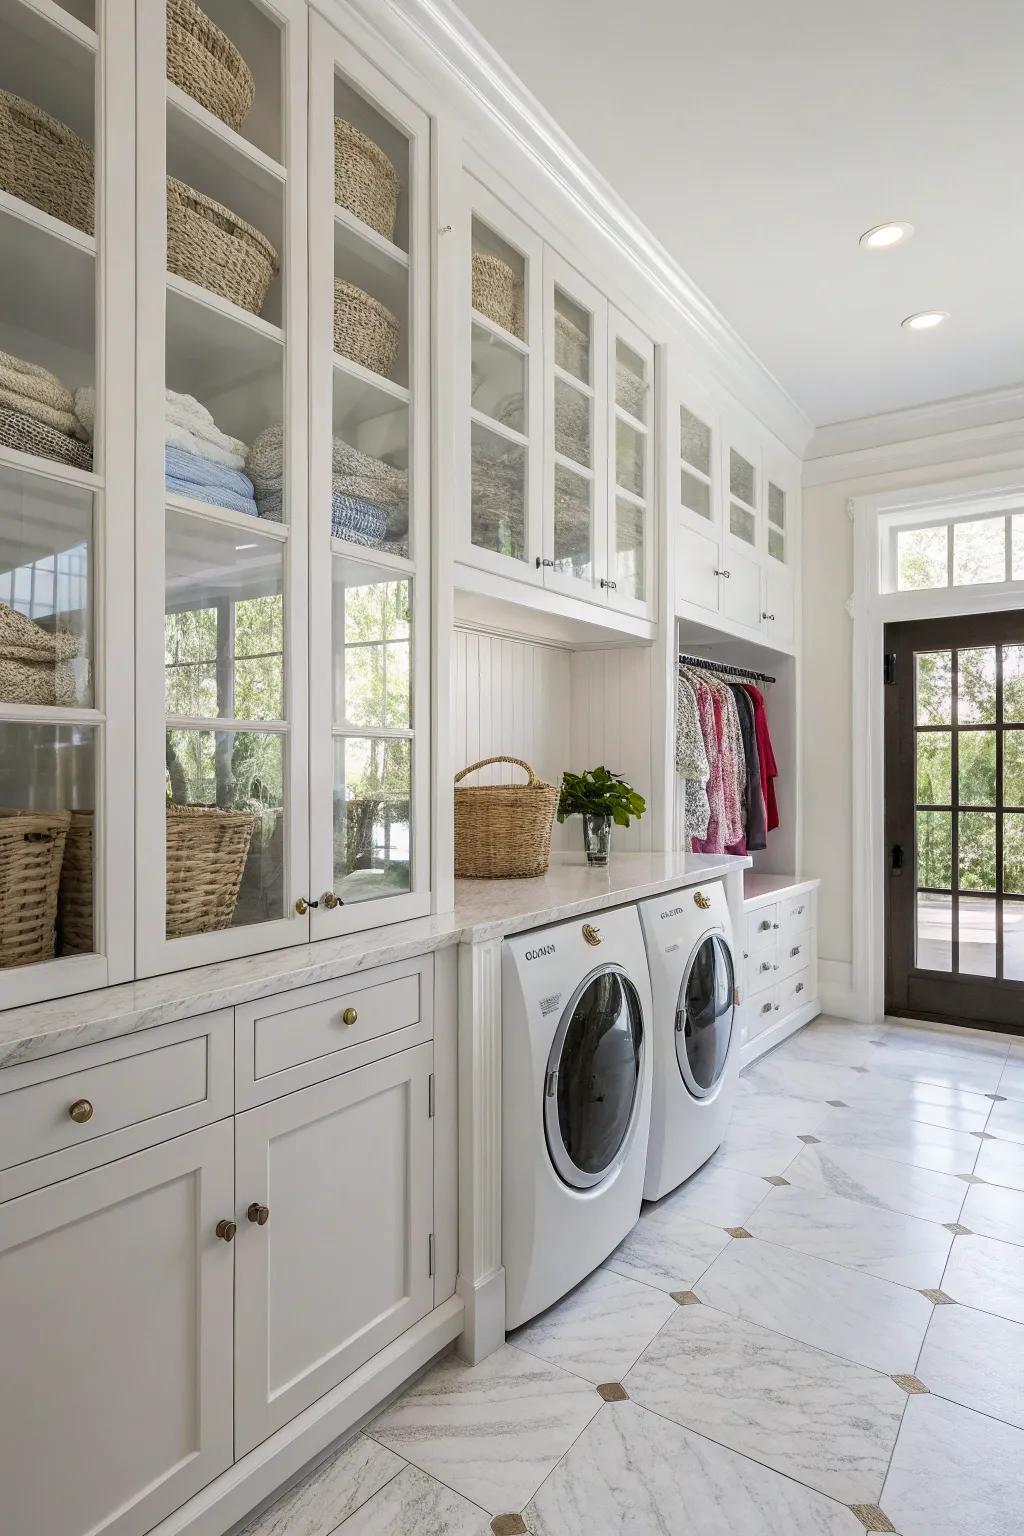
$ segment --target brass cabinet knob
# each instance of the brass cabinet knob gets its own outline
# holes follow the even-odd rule
[[[700,910],[708,910],[712,904],[710,899],[706,894],[701,891],[697,891],[694,895],[694,901]]]
[[[296,913],[301,916],[306,914],[308,910],[317,908],[319,904],[317,900],[310,901],[303,897],[299,897],[294,904]]]
[[[328,910],[332,910],[342,904],[342,900],[332,891],[327,891],[322,894],[320,900],[321,904]]]
[[[247,1209],[247,1217],[250,1222],[262,1226],[266,1225],[269,1219],[270,1212],[268,1206],[254,1201]]]
[[[77,1124],[85,1124],[92,1118],[94,1111],[93,1104],[87,1099],[83,1098],[74,1102],[70,1107],[68,1112],[71,1119]]]
[[[343,1024],[347,1026],[352,1026],[357,1022],[358,1016],[357,1010],[353,1007],[349,1006],[344,1009],[341,1016]]]
[[[232,1221],[227,1219],[223,1219],[217,1223],[215,1230],[217,1237],[228,1243],[232,1242],[237,1232],[237,1225]]]

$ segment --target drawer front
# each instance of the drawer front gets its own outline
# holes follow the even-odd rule
[[[751,998],[747,1005],[746,1011],[747,1025],[745,1038],[747,1042],[755,1038],[770,1026],[780,1015],[776,989],[772,989]]]
[[[92,1047],[86,1047],[0,1071],[0,1198],[7,1199],[151,1145],[232,1113],[231,1014],[224,1012],[157,1028]]]
[[[782,932],[786,937],[795,936],[809,931],[813,923],[814,911],[814,892],[806,891],[781,903],[781,915]]]
[[[745,947],[752,956],[757,950],[774,944],[780,926],[780,910],[777,903],[755,909],[748,913],[746,919],[746,927],[747,941]]]
[[[779,986],[780,1017],[788,1016],[815,999],[816,990],[813,969],[808,968],[792,974]]]
[[[808,931],[800,934],[790,936],[783,942],[780,959],[780,974],[783,979],[807,968],[813,959],[811,937]]]
[[[244,1109],[357,1068],[403,1048],[432,1039],[433,956],[425,957],[305,988],[235,1009],[237,1107]]]
[[[779,965],[774,947],[756,952],[749,957],[745,963],[748,996],[754,996],[773,986],[778,979]]]

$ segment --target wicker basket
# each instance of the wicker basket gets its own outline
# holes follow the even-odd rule
[[[59,880],[70,816],[68,812],[0,809],[0,970],[54,958]]]
[[[92,147],[65,125],[28,101],[5,91],[0,91],[0,188],[72,226],[91,234],[94,228],[94,157]]]
[[[335,158],[335,201],[391,242],[394,238],[400,183],[398,172],[386,154],[373,140],[342,118],[334,117]]]
[[[59,891],[59,917],[61,954],[91,953],[94,949],[94,876],[93,843],[94,816],[92,811],[72,811],[65,844]]]
[[[532,768],[519,758],[498,755],[474,763],[455,775],[456,786],[470,773],[494,763],[510,763],[522,768],[528,776],[528,784],[455,787],[455,875],[462,878],[528,878],[543,875],[548,869],[552,825],[559,797],[559,789],[538,780]]]
[[[472,305],[474,309],[522,340],[522,281],[510,265],[495,255],[484,252],[474,252],[472,259]]]
[[[589,335],[567,316],[556,310],[554,320],[555,364],[583,382],[589,382],[590,372],[589,360],[590,352]]]
[[[93,465],[93,452],[91,444],[81,442],[23,413],[0,407],[0,444],[37,456],[71,465],[84,470],[91,470]]]
[[[622,362],[616,362],[616,404],[635,418],[642,422],[646,421],[647,385],[645,380]]]
[[[357,287],[341,280],[336,280],[334,306],[334,349],[338,353],[385,377],[392,377],[398,355],[400,328],[398,318],[378,300]]]
[[[172,938],[224,929],[231,925],[249,847],[257,819],[255,813],[230,811],[207,806],[168,804],[166,810],[166,936]]]
[[[5,603],[0,602],[0,701],[10,703],[79,706],[88,702],[89,667],[84,654],[86,640],[81,636],[60,627],[51,632]]]
[[[261,311],[271,282],[279,267],[278,253],[265,236],[224,206],[170,176],[167,180],[167,269],[258,315]]]
[[[240,129],[252,105],[254,94],[253,77],[242,56],[232,42],[192,0],[167,0],[166,68],[168,79],[236,131]]]

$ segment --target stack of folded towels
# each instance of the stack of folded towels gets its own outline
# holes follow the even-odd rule
[[[73,395],[54,374],[39,366],[5,352],[0,352],[0,444],[91,471],[93,459],[88,433],[75,412]]]
[[[332,535],[347,541],[403,554],[408,553],[408,472],[355,449],[341,439],[334,438],[332,460]],[[281,522],[283,514],[283,433],[281,423],[275,423],[258,436],[249,451],[246,468],[254,486],[259,516]]]

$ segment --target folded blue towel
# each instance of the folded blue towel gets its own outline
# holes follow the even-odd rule
[[[168,485],[173,480],[207,488],[214,487],[251,501],[255,495],[251,479],[241,472],[182,449],[167,445],[165,449],[165,473]]]
[[[332,534],[337,537],[365,544],[380,544],[388,532],[388,520],[387,513],[372,503],[334,491],[332,495]]]
[[[251,496],[247,497],[236,492],[219,487],[199,484],[167,475],[165,479],[165,486],[168,491],[191,499],[213,505],[225,507],[256,518],[258,513],[255,501]]]

